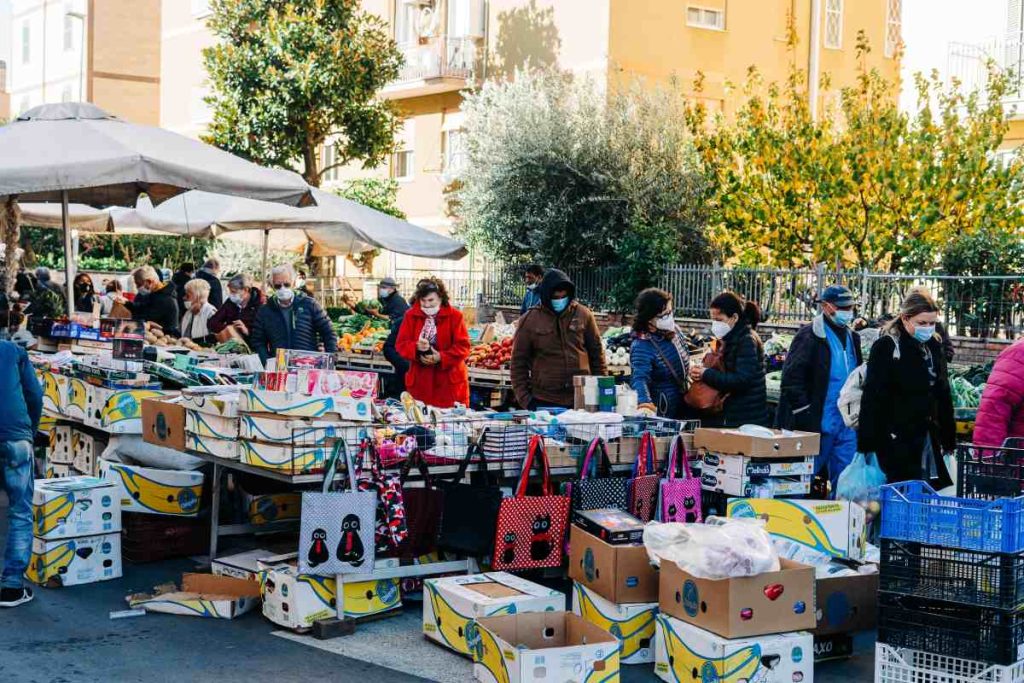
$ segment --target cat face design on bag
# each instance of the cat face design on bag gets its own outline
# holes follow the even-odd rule
[[[336,553],[337,559],[350,564],[355,567],[362,566],[364,559],[364,548],[359,533],[361,526],[360,518],[354,514],[349,514],[344,517],[341,528],[341,539],[338,545]]]
[[[328,561],[330,554],[326,546],[327,532],[321,528],[313,529],[311,536],[311,545],[307,556],[309,568],[315,567]]]
[[[550,515],[546,513],[537,515],[534,520],[532,526],[532,534],[530,550],[531,558],[535,561],[541,561],[547,558],[552,549],[551,536],[550,530],[551,524],[551,519]]]
[[[505,534],[503,539],[504,545],[501,559],[504,564],[510,564],[514,562],[515,556],[515,545],[517,538],[515,532],[510,531]]]
[[[695,511],[696,503],[695,497],[688,496],[683,499],[683,505],[685,512],[685,519],[686,523],[696,523],[697,519],[697,515]]]

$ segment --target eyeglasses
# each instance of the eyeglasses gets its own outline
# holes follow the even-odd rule
[[[285,283],[273,283],[272,286],[274,290],[279,290],[286,287],[287,287],[291,286]]]

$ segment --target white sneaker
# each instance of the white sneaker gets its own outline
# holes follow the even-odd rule
[[[31,588],[27,587],[19,588],[6,588],[0,589],[0,608],[11,608],[29,602],[34,598],[34,594]]]

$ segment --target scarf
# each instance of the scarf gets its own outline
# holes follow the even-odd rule
[[[426,319],[420,335],[423,339],[427,340],[432,346],[436,346],[437,335],[436,316],[431,316],[427,315]]]

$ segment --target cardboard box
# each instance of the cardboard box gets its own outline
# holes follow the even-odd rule
[[[702,489],[735,496],[766,498],[805,495],[809,494],[813,475],[803,475],[795,477],[749,477],[745,475],[735,476],[714,471],[704,468],[700,476]]]
[[[143,434],[142,402],[147,399],[169,398],[177,395],[177,392],[152,389],[112,389],[90,385],[87,388],[87,411],[84,424],[115,434]]]
[[[239,434],[241,438],[270,444],[300,444],[304,446],[323,446],[333,439],[345,436],[351,442],[357,441],[367,430],[362,427],[343,427],[332,421],[313,418],[291,418],[257,414],[243,414],[239,420]]]
[[[185,450],[193,451],[210,455],[230,460],[239,460],[241,452],[241,443],[237,440],[230,440],[220,439],[208,436],[201,436],[190,432],[186,432],[186,445]]]
[[[63,393],[62,388],[58,383],[58,378],[63,376],[61,376],[49,371],[43,371],[39,376],[42,389],[43,401],[43,410],[58,415],[62,415],[62,411]]]
[[[617,440],[611,441],[607,444],[610,459],[615,463],[622,464],[633,464],[639,451],[640,437],[629,437],[625,436]],[[671,444],[674,437],[664,436],[654,436],[656,462],[656,466],[661,467],[666,461],[670,452]]]
[[[794,458],[764,459],[738,455],[726,455],[714,453],[706,453],[703,457],[703,472],[713,471],[735,477],[771,477],[809,475],[814,475],[814,456],[805,456]]]
[[[423,632],[426,637],[460,654],[471,655],[479,633],[471,622],[482,617],[532,612],[563,612],[566,607],[564,594],[504,572],[425,579],[424,584],[423,617]]]
[[[249,523],[257,526],[275,522],[300,519],[301,509],[301,492],[285,492],[261,494],[249,494],[243,491],[243,499]]]
[[[663,680],[672,683],[697,680],[724,683],[737,683],[744,681],[763,683],[814,683],[814,638],[808,632],[791,632],[753,638],[727,639],[661,613],[656,619],[655,652],[655,674]]]
[[[613,545],[642,543],[643,537],[643,522],[620,509],[604,509],[580,511],[575,513],[573,523],[579,526],[586,531]]]
[[[43,479],[35,480],[32,500],[33,510],[33,535],[48,540],[112,533],[121,531],[121,513],[115,487],[105,479],[80,476],[51,481]]]
[[[177,450],[185,450],[185,420],[186,410],[180,402],[147,399],[142,401],[143,440],[148,443]]]
[[[777,457],[814,456],[819,454],[820,446],[820,435],[815,433],[781,430],[772,430],[773,434],[772,438],[750,435],[735,429],[722,429],[700,428],[695,431],[694,446],[699,450],[710,453],[744,455],[754,457]]]
[[[317,620],[337,617],[337,587],[335,578],[299,574],[294,562],[283,564],[261,569],[260,580],[264,617],[282,627],[298,630],[310,629]],[[343,588],[345,600],[344,611],[346,617],[357,618],[372,616],[401,608],[401,595],[398,578],[378,581],[346,582]]]
[[[646,550],[643,545],[611,545],[573,524],[570,533],[570,554],[569,577],[613,603],[645,603],[659,600],[659,585],[658,572],[651,564]]]
[[[250,580],[259,581],[261,571],[259,565],[260,561],[273,562],[276,554],[270,550],[258,549],[219,558],[211,562],[211,574]],[[285,561],[281,559],[277,561]]]
[[[204,475],[201,471],[166,470],[129,465],[102,460],[100,465],[101,475],[119,487],[121,506],[122,511],[189,517],[197,517],[200,507]]]
[[[738,638],[814,628],[816,624],[815,611],[815,573],[812,567],[782,559],[780,571],[763,573],[755,576],[723,579],[704,579],[695,577],[682,570],[673,562],[662,562],[660,569],[660,609],[662,613],[672,616],[727,638]]]
[[[270,413],[290,417],[327,417],[334,416],[344,420],[367,422],[372,419],[371,405],[372,401],[368,398],[357,399],[351,396],[331,396],[311,397],[299,393],[279,391],[271,391],[256,389],[244,389],[240,392],[239,411],[249,413]]]
[[[50,433],[49,444],[46,458],[48,465],[57,464],[70,465],[73,461],[73,434],[78,433],[73,427],[65,425],[56,425]]]
[[[293,473],[303,473],[318,470],[323,468],[331,451],[331,447],[317,446],[309,447],[297,445],[267,444],[243,439],[239,441],[240,447],[240,461],[245,464]]]
[[[103,443],[90,434],[76,430],[72,436],[72,466],[80,475],[94,476],[98,475],[99,457],[103,450]]]
[[[80,378],[70,377],[64,377],[61,410],[66,418],[82,421],[84,421],[87,410],[88,386],[86,382]]]
[[[48,464],[45,471],[45,479],[53,479],[66,478],[72,476],[71,466],[66,464]]]
[[[153,612],[210,618],[232,619],[254,609],[259,602],[260,588],[258,581],[210,574],[186,573],[182,577],[182,584],[180,588],[173,584],[157,586],[152,593],[129,595],[127,600],[131,608],[140,608]]]
[[[482,618],[478,620],[479,643],[474,649],[474,678],[485,683],[532,683],[540,681],[557,681],[561,683],[583,683],[587,681],[616,681],[619,677],[620,660],[618,639],[570,612],[541,612]]]
[[[42,585],[52,580],[62,586],[72,586],[119,578],[122,574],[121,547],[121,534],[117,533],[52,540],[33,538],[32,553],[26,573],[27,578],[37,584]]]
[[[820,636],[872,629],[876,627],[877,613],[877,596],[879,584],[879,573],[872,573],[816,579],[816,613],[817,625],[813,632],[815,636]]]
[[[573,613],[579,615],[586,621],[611,634],[620,640],[621,648],[620,655],[622,664],[649,664],[654,662],[654,650],[655,618],[658,612],[658,602],[627,604],[616,604],[579,584],[574,582],[573,591]]]
[[[816,664],[822,662],[847,659],[853,655],[853,636],[849,633],[835,633],[826,635],[814,635],[814,659]]]
[[[186,409],[217,416],[232,418],[239,417],[239,395],[237,387],[199,387],[182,390],[182,404]]]
[[[804,546],[817,553],[825,553],[837,558],[860,560],[866,555],[866,529],[864,509],[855,503],[843,501],[758,499],[747,498],[730,501],[728,508],[728,517],[756,517],[766,520],[766,530],[777,538]]]
[[[201,436],[227,440],[238,440],[240,418],[216,416],[192,410],[186,410],[185,417],[185,431]]]

